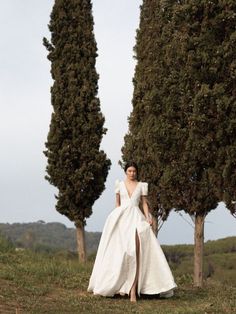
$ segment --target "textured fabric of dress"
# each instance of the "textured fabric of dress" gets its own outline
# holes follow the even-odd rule
[[[161,294],[168,297],[173,295],[173,290],[176,286],[170,269],[164,254],[154,233],[139,206],[141,195],[148,195],[148,184],[145,182],[138,182],[132,195],[129,196],[125,183],[117,180],[115,186],[115,193],[120,193],[120,206],[111,211],[106,220],[102,233],[87,291],[92,292],[97,295],[108,296],[113,296],[116,294],[129,294],[131,288],[136,274],[136,254],[135,235],[137,230],[140,244],[139,267],[137,291],[138,295],[143,294]]]

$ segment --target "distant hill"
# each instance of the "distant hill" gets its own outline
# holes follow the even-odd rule
[[[67,228],[64,224],[56,222],[50,223],[46,223],[41,220],[40,221],[31,223],[16,223],[10,224],[6,223],[0,223],[0,233],[14,244],[14,246],[33,249],[39,251],[62,250],[72,251],[73,252],[77,251],[76,244],[76,228]],[[96,252],[101,235],[101,232],[85,232],[85,240],[88,254]]]
[[[40,221],[31,223],[15,223],[11,224],[7,223],[0,223],[0,233],[14,244],[14,246],[25,248],[29,248],[37,250],[65,250],[75,252],[77,251],[76,244],[76,228],[67,228],[64,224],[56,222],[50,223],[46,223],[41,220]],[[228,237],[228,238],[211,241],[206,241],[204,248],[204,255],[227,253],[236,253],[236,237]],[[189,244],[184,244],[180,245],[161,245],[166,255],[169,262],[178,263],[184,258],[191,258],[193,255],[193,245]],[[87,250],[89,254],[96,252],[99,242],[101,236],[101,232],[85,232],[85,238]]]

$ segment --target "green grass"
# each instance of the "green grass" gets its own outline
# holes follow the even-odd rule
[[[11,313],[97,313],[158,313],[162,314],[177,313],[182,314],[199,313],[235,313],[236,303],[236,287],[232,283],[211,279],[205,280],[203,289],[194,288],[192,284],[192,278],[189,271],[181,272],[178,268],[174,269],[174,273],[178,288],[173,298],[169,299],[161,299],[142,296],[136,304],[131,304],[128,297],[107,297],[95,296],[91,293],[87,292],[88,281],[93,267],[93,259],[91,258],[86,265],[80,264],[76,257],[59,254],[45,254],[28,251],[15,252],[11,247],[0,252],[0,313],[6,314]],[[220,262],[218,271],[222,271],[222,267],[226,267],[228,271],[234,272],[231,268],[229,260],[224,265],[224,258],[221,256],[216,256]]]

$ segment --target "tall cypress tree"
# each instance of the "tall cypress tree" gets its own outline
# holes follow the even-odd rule
[[[124,145],[122,148],[122,161],[125,162],[132,160],[136,161],[140,169],[139,173],[140,179],[149,182],[149,200],[153,215],[157,218],[160,216],[166,219],[172,207],[166,207],[163,211],[162,196],[163,190],[161,189],[160,182],[164,167],[164,164],[170,162],[171,154],[169,148],[175,141],[176,132],[168,132],[174,128],[166,116],[165,99],[169,97],[169,93],[168,88],[164,89],[163,81],[166,81],[168,68],[164,47],[169,41],[171,34],[167,28],[168,17],[163,15],[157,0],[144,0],[141,9],[139,30],[137,30],[136,43],[134,50],[137,62],[133,81],[134,85],[133,100],[132,98],[133,109],[129,119],[129,130],[124,139]]]
[[[45,152],[48,162],[46,169],[47,173],[45,177],[51,184],[58,188],[56,210],[74,222],[77,229],[77,236],[79,257],[81,261],[85,261],[86,255],[84,240],[84,227],[86,223],[86,218],[91,215],[93,205],[105,188],[104,184],[110,167],[110,161],[100,147],[101,140],[106,131],[104,127],[104,118],[100,109],[100,103],[97,95],[98,89],[98,76],[95,66],[97,54],[97,48],[93,31],[92,5],[90,0],[55,0],[51,15],[49,27],[51,34],[51,42],[44,37],[43,41],[48,51],[48,58],[51,62],[51,74],[54,81],[51,90],[51,100],[53,108]]]
[[[233,175],[226,177],[227,160],[235,165],[235,133],[236,129],[234,123],[235,117],[235,80],[230,74],[232,70],[232,66],[235,62],[235,40],[231,40],[235,35],[236,18],[235,14],[236,4],[230,1],[227,6],[221,0],[212,2],[198,1],[187,1],[181,5],[173,5],[173,30],[180,30],[184,45],[179,45],[175,52],[177,56],[184,56],[185,64],[176,89],[183,88],[184,93],[180,98],[181,107],[186,116],[181,123],[187,126],[188,136],[185,144],[182,148],[182,152],[177,161],[173,179],[168,179],[166,186],[170,195],[177,185],[180,195],[176,200],[175,208],[182,209],[195,216],[195,234],[194,281],[196,286],[201,286],[203,277],[202,265],[203,261],[204,217],[213,209],[217,207],[218,201],[225,200],[227,192],[231,201],[236,195],[232,192]],[[227,205],[233,210],[229,201]],[[176,41],[181,42],[177,35]],[[230,181],[231,185],[227,186]],[[231,154],[227,154],[230,150]],[[231,195],[229,192],[231,187]]]
[[[218,33],[218,37],[220,40],[217,49],[217,57],[215,60],[217,77],[218,79],[214,85],[211,92],[217,95],[216,105],[217,109],[217,119],[218,127],[216,135],[216,139],[220,143],[217,155],[217,166],[221,174],[221,180],[218,180],[218,190],[220,199],[224,201],[227,207],[234,216],[236,213],[236,207],[235,203],[236,199],[236,126],[236,45],[236,2],[232,0],[225,3],[221,1],[211,9],[219,11],[214,22],[214,27]]]
[[[202,266],[203,258],[204,220],[209,211],[215,208],[220,200],[228,198],[227,206],[233,211],[232,199],[235,199],[234,183],[235,179],[235,173],[232,169],[235,162],[235,145],[234,136],[229,138],[229,134],[235,134],[235,81],[233,80],[235,47],[235,4],[231,1],[226,5],[221,1],[210,2],[200,1],[172,1],[144,0],[141,13],[140,29],[137,34],[137,43],[136,47],[137,61],[134,84],[133,110],[129,119],[129,132],[125,138],[125,144],[122,151],[124,161],[133,157],[142,167],[141,175],[152,182],[153,192],[152,197],[153,203],[161,206],[168,214],[171,209],[183,210],[195,217],[194,281],[196,286],[202,286]],[[225,120],[225,112],[230,112],[230,121]]]

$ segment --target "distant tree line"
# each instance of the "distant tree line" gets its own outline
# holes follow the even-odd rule
[[[34,223],[26,223],[0,224],[0,234],[9,240],[13,243],[15,247],[30,249],[37,251],[46,252],[61,250],[75,252],[77,252],[76,233],[76,228],[68,228],[64,225],[60,223],[54,222],[52,223],[36,222]],[[87,253],[90,254],[96,252],[100,238],[101,234],[100,232],[85,232],[85,241],[87,249]]]

